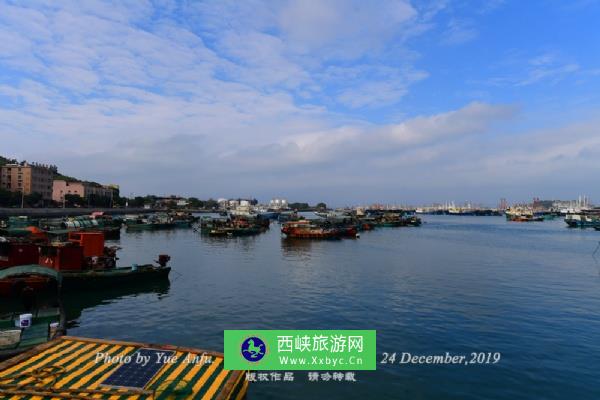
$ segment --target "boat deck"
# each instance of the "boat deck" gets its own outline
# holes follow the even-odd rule
[[[54,399],[157,399],[241,399],[245,396],[248,383],[245,378],[245,371],[229,371],[223,369],[223,354],[196,349],[171,346],[92,339],[65,336],[36,347],[21,355],[0,363],[0,398],[49,400]],[[102,383],[123,364],[116,362],[97,361],[97,353],[107,354],[114,359],[134,354],[138,349],[150,349],[172,351],[177,357],[176,361],[169,363],[162,363],[157,373],[142,388],[113,387]]]

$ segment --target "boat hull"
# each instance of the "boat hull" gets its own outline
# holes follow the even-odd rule
[[[63,272],[62,291],[69,291],[87,289],[97,289],[109,287],[115,287],[134,283],[152,281],[167,280],[172,267],[157,267],[150,265],[143,265],[145,266],[118,268],[102,271]]]

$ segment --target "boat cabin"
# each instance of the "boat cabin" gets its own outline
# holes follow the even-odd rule
[[[0,269],[18,265],[33,264],[37,264],[39,256],[39,250],[38,245],[28,241],[0,238]]]

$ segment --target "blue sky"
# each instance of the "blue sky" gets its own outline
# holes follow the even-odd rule
[[[600,187],[594,184],[600,168],[599,108],[600,104],[600,2],[592,0],[386,1],[158,1],[58,1],[0,2],[0,155],[57,164],[63,173],[97,181],[120,183],[124,194],[173,193],[203,197],[254,196],[262,200],[277,196],[312,202],[322,200],[338,205],[376,202],[420,203],[470,200],[494,205],[501,196],[516,202],[533,198],[574,198],[583,193],[600,202]]]

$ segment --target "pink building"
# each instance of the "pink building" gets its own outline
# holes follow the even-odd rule
[[[91,195],[96,195],[102,197],[111,197],[114,191],[114,187],[100,185],[96,183],[79,181],[54,180],[53,185],[52,199],[57,202],[63,202],[65,195],[77,195],[83,198],[86,198]]]

